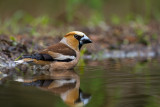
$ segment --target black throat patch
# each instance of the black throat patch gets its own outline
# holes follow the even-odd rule
[[[79,42],[79,50],[80,50],[83,44],[80,43],[80,40]]]

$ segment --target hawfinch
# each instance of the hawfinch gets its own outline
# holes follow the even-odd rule
[[[77,31],[74,31],[67,33],[62,39],[60,42],[54,45],[52,45],[45,49],[37,53],[30,55],[24,55],[22,60],[14,61],[19,64],[21,63],[28,62],[32,62],[36,64],[45,65],[50,65],[50,66],[53,70],[64,69],[71,69],[75,67],[78,62],[80,58],[80,50],[83,45],[88,43],[92,43],[92,42],[84,33]]]

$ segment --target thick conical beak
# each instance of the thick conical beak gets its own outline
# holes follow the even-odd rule
[[[83,44],[92,43],[92,42],[85,34],[84,36],[81,40]]]

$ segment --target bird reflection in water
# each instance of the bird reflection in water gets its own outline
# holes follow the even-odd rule
[[[26,80],[24,78],[23,82],[25,86],[37,86],[41,89],[49,91],[60,96],[61,98],[67,105],[72,106],[83,106],[87,104],[90,100],[91,99],[91,95],[83,92],[80,88],[80,78],[78,74],[75,71],[71,70],[67,70],[63,71],[53,71],[49,73],[49,75],[45,76],[47,75],[36,76],[32,79]]]

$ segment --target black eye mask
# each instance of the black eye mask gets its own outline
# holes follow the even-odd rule
[[[76,34],[74,36],[79,42],[80,40],[83,36],[80,36]]]

